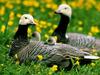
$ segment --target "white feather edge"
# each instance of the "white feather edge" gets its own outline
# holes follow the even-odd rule
[[[66,39],[68,39],[69,38],[67,34],[65,34]]]
[[[84,56],[85,59],[100,59],[100,57],[98,56]]]

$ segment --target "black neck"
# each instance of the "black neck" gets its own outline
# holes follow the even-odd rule
[[[62,36],[64,35],[64,37],[69,23],[69,19],[70,20],[68,16],[62,15],[61,14],[61,19],[58,26],[55,30],[53,34],[58,34]]]
[[[28,25],[19,25],[18,29],[14,37],[14,39],[27,39],[27,35]]]

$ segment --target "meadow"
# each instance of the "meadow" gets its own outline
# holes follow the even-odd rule
[[[70,71],[64,71],[63,69],[57,72],[55,72],[57,69],[57,65],[55,65],[52,67],[48,67],[44,64],[40,63],[35,63],[33,62],[29,64],[22,64],[20,65],[12,59],[10,59],[8,55],[11,43],[11,41],[17,29],[19,20],[21,15],[26,13],[30,13],[34,17],[37,24],[36,28],[30,27],[28,30],[29,35],[27,36],[31,37],[32,32],[35,30],[41,33],[42,37],[42,41],[43,39],[45,41],[52,33],[57,26],[59,22],[60,16],[55,14],[54,13],[54,12],[60,4],[65,3],[69,4],[72,8],[73,11],[71,21],[68,28],[68,32],[75,32],[82,33],[88,35],[93,36],[97,38],[100,38],[100,0],[0,0],[0,75],[100,75],[100,60],[96,60],[89,64],[85,65],[79,65],[79,62],[75,62],[78,63],[76,67],[71,69]]]

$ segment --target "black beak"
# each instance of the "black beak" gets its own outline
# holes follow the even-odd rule
[[[56,13],[58,12],[54,11],[55,14],[58,14]]]
[[[61,14],[60,11],[54,11],[55,14]]]
[[[56,11],[53,12],[56,14],[61,14]]]

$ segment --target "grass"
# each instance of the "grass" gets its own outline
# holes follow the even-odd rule
[[[96,36],[94,37],[99,38],[100,36],[100,12],[98,6],[99,8],[100,1],[98,0],[87,0],[82,3],[80,2],[83,0],[69,0],[59,1],[59,2],[56,0],[43,0],[45,1],[39,0],[34,0],[34,1],[30,3],[26,3],[25,1],[21,1],[19,0],[19,4],[17,1],[17,0],[14,1],[10,0],[8,1],[4,0],[0,0],[0,75],[50,75],[48,74],[55,75],[86,75],[84,74],[91,75],[100,75],[100,60],[96,60],[91,64],[80,66],[78,66],[74,68],[69,71],[65,71],[63,70],[56,72],[52,72],[50,67],[47,67],[45,64],[41,63],[36,63],[32,62],[32,63],[26,65],[24,64],[20,65],[16,64],[15,63],[13,60],[8,57],[9,49],[10,49],[9,47],[11,43],[12,38],[18,25],[18,22],[21,14],[28,13],[32,14],[36,20],[38,24],[38,25],[36,28],[36,30],[40,32],[42,36],[42,40],[46,40],[47,37],[48,36],[52,34],[48,31],[50,30],[54,30],[55,29],[54,26],[58,26],[57,25],[59,21],[59,16],[54,14],[53,12],[57,7],[60,4],[64,2],[66,2],[71,5],[73,9],[73,13],[70,24],[68,28],[68,32],[74,32],[83,33],[89,35]],[[34,28],[30,27],[31,31],[29,32],[30,34],[33,32]],[[94,3],[92,2],[88,2],[90,1],[94,1]],[[73,3],[77,2],[77,4],[73,4]],[[25,0],[28,2],[30,2],[31,1]],[[86,3],[88,3],[88,4],[86,7]],[[1,27],[4,26],[5,28]],[[46,34],[47,36],[45,36]],[[91,6],[88,6],[89,5]]]

